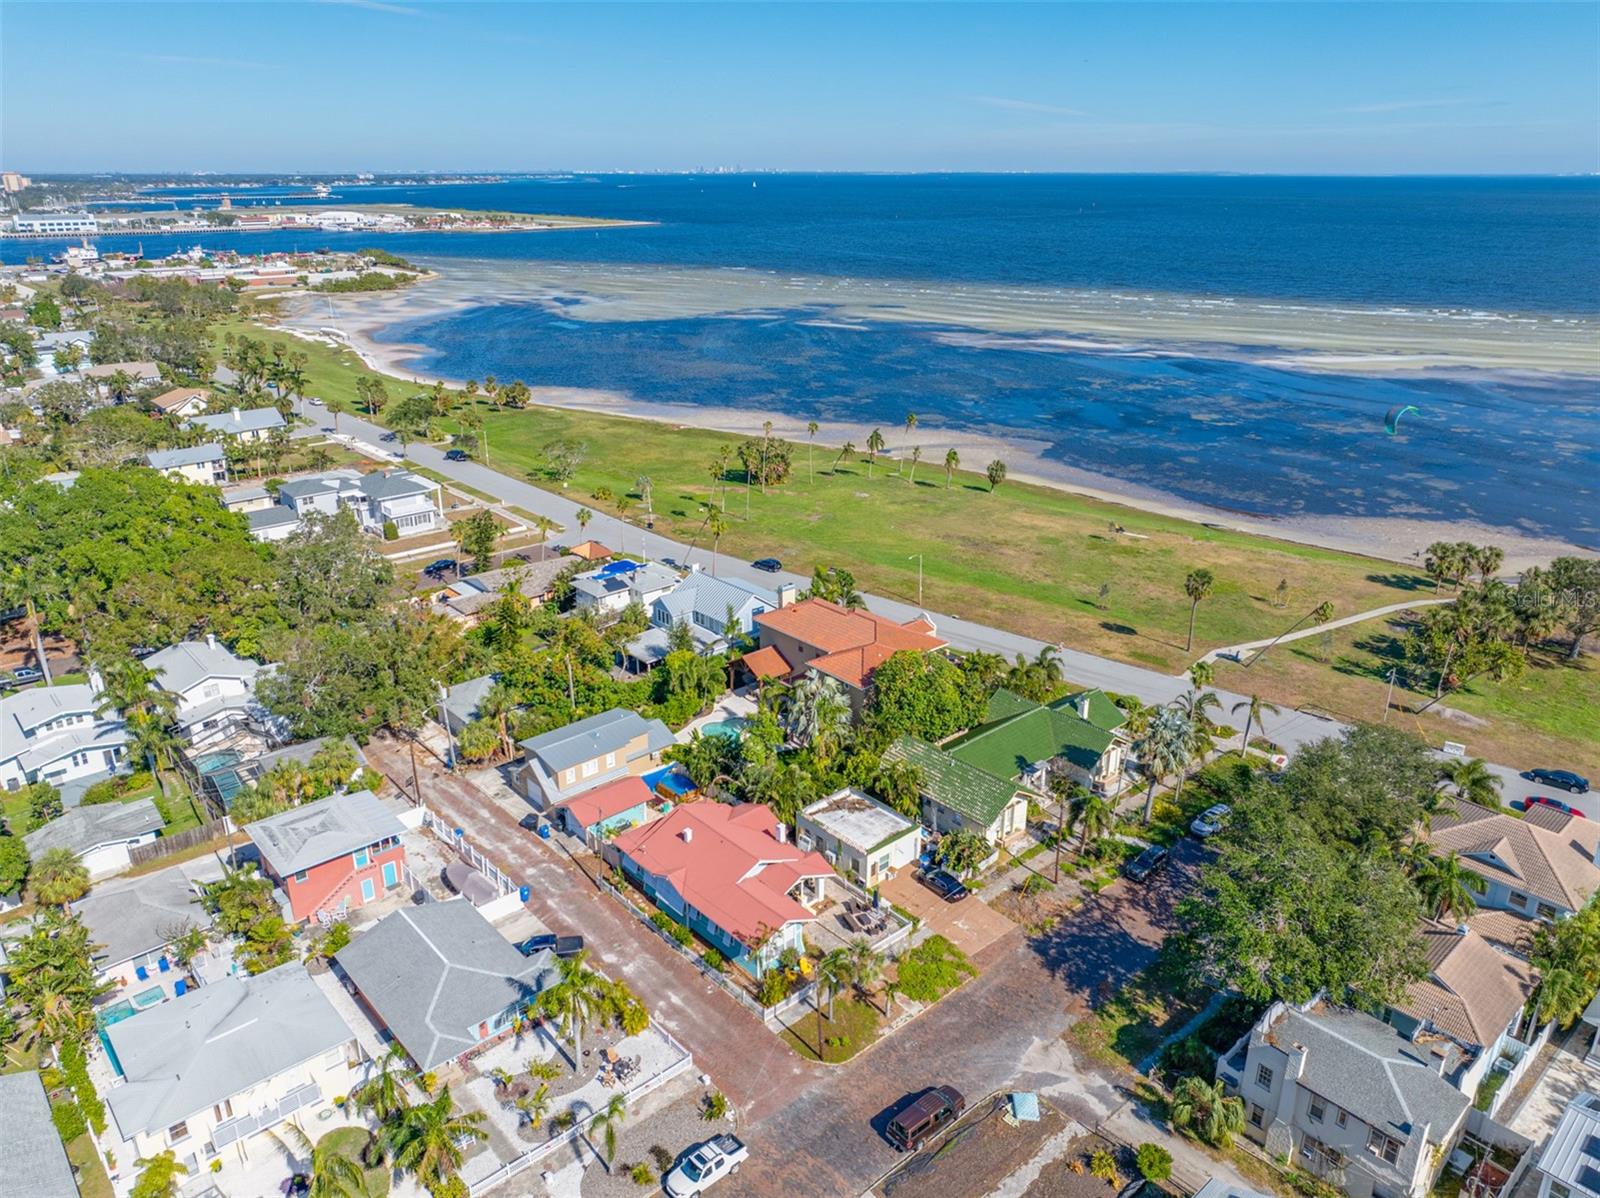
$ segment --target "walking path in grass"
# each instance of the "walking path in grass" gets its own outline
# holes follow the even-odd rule
[[[1414,600],[1380,607],[1333,620],[1279,636],[1210,650],[1199,659],[1205,663],[1221,659],[1238,659],[1245,653],[1278,644],[1288,643],[1369,620],[1422,607],[1455,603],[1455,597]]]

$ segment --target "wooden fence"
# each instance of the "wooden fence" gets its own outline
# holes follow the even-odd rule
[[[130,865],[137,866],[178,853],[234,832],[235,828],[231,820],[224,817],[170,836],[163,836],[148,844],[129,846]]]

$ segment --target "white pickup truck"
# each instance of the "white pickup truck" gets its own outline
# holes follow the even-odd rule
[[[668,1198],[692,1198],[703,1193],[719,1180],[738,1171],[740,1165],[749,1155],[747,1147],[733,1134],[722,1134],[694,1147],[678,1166],[663,1179],[663,1187]]]

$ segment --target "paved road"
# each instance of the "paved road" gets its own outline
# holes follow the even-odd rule
[[[576,511],[585,504],[474,462],[446,462],[443,451],[422,443],[411,443],[407,456],[422,466],[528,512],[549,516],[568,530],[567,541],[576,539]],[[1065,675],[1077,683],[1132,695],[1149,704],[1166,704],[1190,688],[1189,680],[1057,645]],[[596,511],[588,526],[587,535],[623,551],[679,564],[711,567],[708,546],[694,548]],[[941,636],[960,649],[999,653],[1009,659],[1019,653],[1032,658],[1046,642],[932,611]],[[1303,711],[1287,710],[1271,723],[1270,737],[1291,754],[1301,745],[1341,733],[1347,725]],[[388,430],[347,413],[339,417],[339,433],[363,443],[375,457],[398,459],[397,447],[382,442]],[[803,587],[809,584],[809,577],[786,572],[775,575],[757,571],[747,563],[721,555],[716,572],[771,587],[785,581]],[[1549,792],[1520,778],[1514,768],[1490,764],[1502,781],[1502,801],[1518,804],[1530,794]],[[869,594],[865,596],[869,610],[905,621],[918,614],[918,609],[901,601]],[[301,413],[320,427],[297,432],[298,437],[333,432],[332,418],[325,410],[303,404]],[[1572,801],[1592,818],[1600,818],[1600,791]],[[1224,720],[1245,696],[1217,689]]]

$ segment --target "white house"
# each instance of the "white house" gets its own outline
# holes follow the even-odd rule
[[[869,889],[888,880],[896,871],[919,860],[923,842],[921,826],[857,789],[844,788],[803,808],[796,820],[796,846],[804,851],[817,850],[837,871]]]
[[[255,698],[257,679],[270,668],[237,656],[210,635],[203,641],[185,641],[162,650],[146,660],[146,666],[156,674],[156,686],[177,696],[175,717],[178,730],[193,750],[210,745],[247,730],[269,741],[282,740],[281,720],[269,714]]]
[[[110,803],[70,808],[62,815],[23,837],[31,860],[52,849],[67,849],[82,862],[92,881],[108,877],[127,869],[131,861],[129,848],[150,843],[157,839],[164,822],[152,799],[147,798],[128,803]]]
[[[392,521],[401,537],[444,527],[445,522],[440,503],[440,484],[406,470],[383,470],[365,474],[345,469],[298,477],[282,484],[278,494],[279,504],[293,512],[297,523],[313,513],[332,516],[343,508],[353,511],[364,530],[381,535],[386,524]],[[290,533],[273,534],[281,525],[262,512],[250,514],[252,532],[263,539],[277,539]]]
[[[119,771],[124,761],[127,734],[123,721],[113,712],[96,714],[103,701],[99,689],[91,684],[68,684],[49,687],[33,687],[0,698],[0,787],[13,792],[32,782],[45,781],[57,786],[83,785]]]
[[[213,918],[198,898],[203,885],[222,879],[224,870],[216,856],[205,856],[139,877],[113,879],[95,886],[91,892],[71,905],[89,932],[91,944],[98,946],[94,958],[98,977],[130,996],[137,996],[139,1009],[193,988],[168,948],[175,936],[188,927],[209,928]]]
[[[105,1094],[113,1123],[107,1138],[119,1163],[149,1158],[171,1149],[193,1178],[205,1175],[209,1161],[220,1159],[235,1165],[282,1150],[270,1132],[288,1119],[313,1130],[335,1097],[348,1093],[359,1052],[351,1030],[299,961],[257,975],[229,977],[112,1024],[104,1029],[124,1081]]]
[[[1600,1198],[1600,1094],[1580,1093],[1572,1100],[1539,1156],[1535,1167],[1539,1181],[1538,1198]]]
[[[679,583],[680,575],[669,567],[655,563],[641,563],[621,559],[578,575],[573,579],[575,607],[580,610],[589,610],[601,614],[619,613],[633,603],[638,603],[647,609],[659,598],[674,589]]]
[[[56,375],[64,372],[56,365],[56,352],[70,345],[76,346],[80,352],[79,369],[89,365],[88,353],[93,337],[92,330],[53,330],[39,334],[35,339],[35,349],[37,356],[37,365],[44,375]]]
[[[647,720],[634,711],[616,708],[519,742],[527,759],[518,777],[525,795],[544,808],[628,774],[643,774],[675,740],[668,726],[656,719]]]
[[[205,485],[221,485],[227,481],[226,456],[220,444],[210,443],[192,447],[168,450],[151,451],[146,454],[146,462],[152,468],[183,481]]]
[[[186,423],[188,427],[216,436],[247,442],[266,440],[276,431],[286,429],[286,423],[281,413],[274,407],[242,410],[236,407],[225,413],[190,417]]]
[[[773,592],[736,579],[717,579],[696,570],[648,604],[650,627],[623,647],[628,666],[636,670],[652,668],[667,656],[670,631],[680,625],[689,631],[697,653],[721,652],[740,637],[754,633],[756,617],[779,606],[778,596]]]

